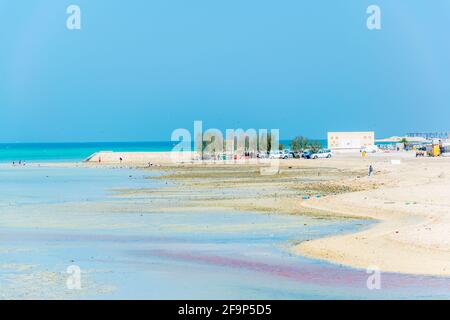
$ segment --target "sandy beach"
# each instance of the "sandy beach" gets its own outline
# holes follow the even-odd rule
[[[142,169],[126,168],[122,165],[88,165],[81,163],[35,163],[22,166],[0,165],[1,184],[3,192],[0,198],[0,299],[257,299],[272,299],[381,298],[381,293],[367,291],[365,272],[308,259],[290,252],[292,246],[303,241],[363,229],[369,222],[353,219],[349,220],[285,214],[278,211],[260,212],[269,206],[252,206],[253,199],[263,196],[269,200],[278,187],[270,184],[270,180],[261,177],[255,167],[197,168],[167,166]],[[394,298],[407,296],[406,284],[417,283],[417,279],[400,277],[389,290],[388,294]],[[81,290],[67,288],[69,266],[81,270]],[[417,289],[416,296],[443,297],[445,293],[441,286],[428,290],[425,284],[436,282],[431,279]],[[250,187],[253,179],[262,184],[260,188]],[[317,176],[317,170],[307,170],[308,177]],[[238,188],[233,180],[248,183]],[[280,182],[290,179],[287,175],[280,175]],[[330,176],[340,174],[333,171]],[[219,187],[224,181],[227,186]],[[179,173],[185,177],[176,178]],[[335,281],[337,273],[340,281]]]
[[[116,4],[111,1],[42,1],[1,1],[0,109],[0,300],[154,300],[150,311],[186,318],[243,317],[278,317],[283,312],[300,314],[304,304],[270,302],[284,300],[450,300],[450,127],[442,120],[450,118],[450,46],[447,40],[450,23],[450,1],[380,1],[374,2],[320,1],[139,1]],[[159,300],[175,300],[172,307]]]
[[[412,153],[401,152],[371,154],[364,159],[358,154],[338,154],[331,159],[307,160],[292,159],[280,161],[280,172],[272,176],[261,176],[256,165],[229,165],[211,164],[207,165],[177,164],[170,162],[167,154],[153,155],[152,165],[157,166],[147,170],[162,170],[166,173],[161,178],[174,181],[186,188],[172,187],[160,192],[183,199],[177,206],[184,207],[217,207],[320,216],[373,219],[378,222],[366,231],[301,242],[292,249],[293,253],[358,268],[378,267],[381,271],[429,275],[450,275],[450,158],[415,158]],[[128,165],[147,166],[147,161],[135,161],[132,154],[121,154]],[[375,167],[375,174],[371,177],[366,176],[369,163]],[[201,192],[212,188],[217,191],[217,196]],[[128,193],[144,193],[148,191],[128,191]],[[396,164],[391,160],[400,160],[400,164]],[[110,165],[118,164],[110,160]]]
[[[449,177],[450,163],[448,159],[403,159],[401,165],[391,165],[380,160],[374,165],[382,171],[373,176],[364,180],[372,180],[378,186],[376,189],[338,195],[319,200],[313,200],[303,204],[303,206],[324,210],[338,214],[360,216],[376,219],[381,222],[368,230],[362,232],[302,243],[293,250],[298,253],[360,268],[375,266],[384,271],[418,274],[439,275],[450,275],[450,181]]]
[[[1,164],[0,170],[2,189],[0,224],[0,281],[2,285],[0,299],[73,299],[94,298],[126,299],[194,298],[287,299],[448,298],[449,224],[448,175],[450,163],[446,158],[416,159],[411,153],[373,153],[364,158],[357,154],[338,154],[330,159],[309,160],[299,159],[282,160],[274,174],[266,174],[271,163],[201,163],[195,162],[173,163],[169,153],[130,153],[110,154],[110,160],[101,153],[102,161],[29,163],[24,166]],[[67,290],[67,267],[77,265],[82,271],[82,291]],[[383,271],[382,290],[368,290],[367,283],[367,267],[376,267]],[[373,177],[366,176],[369,163],[376,169]],[[401,160],[394,165],[391,160]]]

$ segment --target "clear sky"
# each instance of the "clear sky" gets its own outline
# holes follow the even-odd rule
[[[301,134],[313,138],[325,138],[327,131],[375,130],[377,138],[414,131],[450,130],[450,1],[446,0],[306,0],[131,0],[127,1],[103,0],[32,0],[22,1],[0,0],[0,142],[121,141],[170,140],[171,132],[177,128],[193,129],[193,120],[202,120],[205,128],[279,128],[282,139]],[[370,32],[366,26],[366,9],[371,3],[381,6],[382,30]],[[67,30],[66,25],[66,9],[72,3],[81,7],[81,30]]]

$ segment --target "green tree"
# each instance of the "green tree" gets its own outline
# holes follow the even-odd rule
[[[261,151],[265,151],[269,154],[272,150],[272,136],[271,132],[268,132],[266,136],[262,135],[258,137],[258,150]],[[279,148],[277,149],[281,150],[284,149],[285,146],[283,144],[279,143]],[[261,150],[264,144],[266,145],[267,149],[268,150]]]
[[[306,137],[300,136],[296,136],[291,142],[290,146],[292,151],[302,151],[306,149],[308,147],[309,141]]]
[[[318,141],[316,140],[312,140],[314,141],[310,141],[308,145],[308,150],[309,148],[311,152],[315,153],[319,151],[322,147],[322,144]]]
[[[270,132],[267,135],[267,152],[270,153],[272,148],[272,144],[271,146],[272,140],[272,136]]]
[[[406,147],[408,143],[407,137],[406,139],[405,137],[401,139],[400,142],[401,144],[402,142],[404,147],[406,150]]]
[[[265,151],[268,153],[270,153],[272,148],[272,137],[271,132],[268,132],[266,136],[260,136],[259,139],[259,148],[262,148],[262,145],[266,144],[266,150],[262,150]]]

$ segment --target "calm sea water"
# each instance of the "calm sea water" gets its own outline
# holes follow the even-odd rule
[[[94,153],[99,151],[138,152],[150,151],[157,152],[170,151],[176,143],[168,141],[169,142],[103,142],[81,143],[16,143],[0,144],[0,162],[23,161],[80,161],[85,159]]]
[[[85,298],[91,299],[290,299],[433,298],[449,299],[450,278],[410,276],[386,273],[381,274],[381,290],[367,289],[367,270],[359,270],[293,255],[289,251],[295,243],[329,235],[356,231],[370,226],[368,221],[320,219],[275,213],[238,212],[214,210],[162,211],[149,195],[126,198],[115,198],[113,190],[127,188],[158,188],[165,182],[145,179],[149,172],[134,170],[102,168],[29,166],[21,167],[4,164],[0,166],[0,273],[0,299],[34,298],[45,299]],[[66,285],[68,275],[66,271],[69,266],[78,266],[82,272],[82,291],[69,290]]]
[[[80,143],[14,143],[0,144],[0,162],[25,161],[82,161],[94,153],[100,151],[133,152],[160,152],[171,151],[178,142],[164,141],[153,141],[151,142],[102,142]],[[289,147],[290,140],[283,140],[279,143]],[[320,140],[324,146],[326,144],[326,140]]]

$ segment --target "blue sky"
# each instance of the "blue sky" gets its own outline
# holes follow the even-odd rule
[[[446,0],[427,1],[423,0],[370,1],[300,0],[132,0],[128,1],[84,0],[62,1],[46,0],[0,1],[0,142],[117,141],[170,140],[171,132],[178,127],[193,130],[193,120],[202,120],[205,128],[279,128],[282,139],[300,134],[315,138],[325,138],[328,131],[375,130],[378,138],[411,131],[450,130],[446,119],[450,119],[450,2]],[[371,4],[380,5],[382,12],[382,31],[369,31],[366,27],[366,8]],[[66,8],[71,4],[79,4],[82,14],[82,30],[71,31],[66,28]]]

